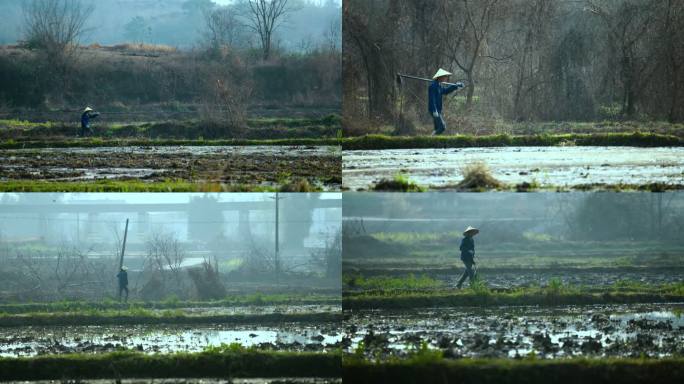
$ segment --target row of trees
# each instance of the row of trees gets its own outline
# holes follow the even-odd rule
[[[165,103],[174,102],[200,104],[203,118],[225,121],[236,127],[244,122],[247,105],[280,101],[297,104],[327,104],[340,100],[340,44],[335,42],[339,39],[341,26],[331,21],[331,27],[321,33],[331,37],[303,54],[283,54],[274,47],[276,32],[297,8],[295,0],[246,0],[222,7],[209,0],[194,0],[186,2],[193,12],[203,15],[196,28],[204,31],[201,49],[185,52],[151,52],[142,44],[132,45],[142,51],[134,55],[116,59],[104,51],[100,54],[90,53],[79,45],[96,6],[83,0],[28,0],[24,7],[24,30],[26,45],[32,52],[19,54],[0,51],[0,104],[32,107],[92,104],[107,100],[126,104]],[[132,32],[144,34],[144,20],[140,18],[129,26]],[[257,37],[260,45],[257,51],[247,46],[244,36]],[[330,71],[336,71],[335,76],[330,76]]]
[[[2,262],[0,274],[4,278],[0,284],[0,296],[13,297],[20,300],[88,299],[101,299],[115,294],[117,283],[115,276],[118,271],[121,239],[118,235],[111,257],[102,257],[94,248],[84,249],[74,244],[65,242],[54,248],[42,251],[9,244],[0,237],[0,258]],[[189,255],[187,248],[172,232],[155,232],[150,234],[145,243],[145,253],[140,257],[128,257],[126,264],[135,268],[129,273],[131,296],[148,300],[158,300],[173,296],[181,298],[218,299],[226,296],[225,286],[231,281],[242,280],[268,285],[274,283],[274,263],[272,251],[262,249],[257,245],[250,251],[243,254],[239,269],[229,274],[218,264],[227,260],[219,257],[204,258],[203,262],[186,265]],[[289,261],[281,267],[280,279],[301,279],[303,275],[323,279],[329,283],[341,281],[341,233],[329,238],[325,247],[310,254],[304,265],[292,265]]]
[[[676,193],[636,193],[632,194],[612,193],[527,194],[504,194],[500,196],[456,193],[438,198],[428,195],[402,194],[373,194],[352,196],[348,205],[345,196],[345,219],[343,232],[345,236],[358,236],[375,232],[401,232],[458,233],[468,225],[478,226],[495,242],[508,238],[512,241],[526,241],[522,235],[530,230],[554,239],[574,241],[658,241],[662,243],[681,244],[683,239],[680,234],[684,229],[684,197]],[[396,219],[403,219],[398,221],[362,220],[366,217]],[[345,238],[345,253],[347,243]]]
[[[684,121],[681,84],[684,75],[684,2],[677,0],[588,0],[572,1],[550,0],[438,0],[434,1],[390,0],[367,1],[349,0],[343,4],[344,36],[344,84],[345,116],[351,119],[369,119],[396,122],[399,104],[421,116],[426,115],[424,83],[414,82],[397,87],[394,76],[399,72],[431,76],[439,66],[449,69],[469,84],[457,105],[462,113],[515,120],[588,120],[610,118],[646,118]]]

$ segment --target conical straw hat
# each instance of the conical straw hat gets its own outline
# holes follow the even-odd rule
[[[453,74],[441,68],[434,74],[433,79],[436,79],[443,76],[449,76]]]
[[[479,233],[479,229],[470,226],[469,225],[463,233],[465,235],[470,232],[474,232],[473,235],[477,235],[475,234]]]

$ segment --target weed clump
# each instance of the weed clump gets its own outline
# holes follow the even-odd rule
[[[535,180],[532,180],[532,182],[524,182],[517,184],[516,183],[515,189],[516,187],[516,192],[529,192],[537,190],[541,187],[539,183]]]
[[[503,188],[504,184],[492,176],[490,169],[484,162],[475,162],[467,165],[462,168],[461,173],[464,179],[456,185],[459,189],[475,191],[479,191],[493,189],[498,189]]]
[[[391,180],[383,179],[375,185],[373,189],[376,191],[390,191],[413,192],[422,192],[423,188],[408,179],[405,175],[398,174]]]
[[[285,184],[280,187],[280,192],[315,192],[319,190],[310,184],[308,180],[304,178],[301,178]]]
[[[195,286],[198,298],[204,300],[217,300],[225,297],[227,292],[225,287],[221,280],[217,266],[205,260],[200,268],[192,268],[187,271]]]

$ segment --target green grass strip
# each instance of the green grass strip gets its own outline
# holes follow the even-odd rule
[[[570,134],[532,135],[513,136],[508,134],[481,136],[464,135],[442,136],[403,136],[369,135],[342,139],[343,150],[413,149],[428,148],[498,147],[513,146],[552,146],[565,145],[588,146],[630,146],[645,147],[684,146],[684,139],[675,136],[650,133],[635,132],[631,133]]]
[[[258,185],[235,185],[216,183],[196,183],[180,180],[149,182],[132,179],[127,180],[103,180],[81,181],[58,181],[36,180],[16,180],[0,181],[0,192],[274,192],[280,188]]]
[[[351,383],[417,383],[426,384],[459,383],[496,384],[519,383],[533,384],[596,383],[618,383],[622,384],[643,383],[684,383],[684,358],[648,359],[621,359],[615,358],[589,359],[585,358],[550,360],[525,359],[521,360],[503,359],[472,359],[425,361],[418,359],[377,364],[354,359],[345,358],[343,364],[343,381]]]
[[[94,137],[95,138],[73,139],[45,140],[22,140],[18,141],[11,139],[0,142],[0,149],[8,150],[13,149],[69,148],[89,148],[112,147],[143,146],[256,146],[337,146],[341,144],[340,139],[334,138],[322,138],[318,139],[306,138],[274,139],[257,140],[245,139],[198,140],[182,139],[105,139]]]
[[[684,294],[680,292],[665,293],[661,292],[630,293],[608,292],[601,293],[579,292],[556,293],[552,292],[542,292],[526,294],[515,292],[495,292],[487,290],[482,291],[466,289],[460,292],[448,293],[419,292],[388,294],[364,294],[343,297],[343,310],[376,309],[405,309],[425,307],[466,307],[477,306],[481,307],[534,305],[547,306],[572,305],[617,304],[680,302],[684,301]]]
[[[341,355],[337,353],[311,353],[269,352],[239,349],[216,352],[185,353],[148,355],[134,352],[117,352],[99,355],[90,354],[54,355],[29,358],[0,358],[0,381],[19,380],[63,380],[138,378],[195,378],[306,377],[339,377],[341,373]]]
[[[337,312],[307,313],[278,313],[256,314],[216,315],[186,315],[178,311],[153,312],[141,309],[126,311],[109,311],[78,313],[44,313],[8,314],[0,315],[0,327],[12,327],[33,325],[38,326],[92,325],[121,325],[154,324],[252,324],[313,323],[336,323],[341,321],[342,317],[341,313]]]
[[[8,303],[0,304],[0,313],[58,312],[66,312],[100,310],[159,309],[198,308],[211,308],[241,306],[295,305],[333,305],[342,303],[339,295],[306,295],[284,294],[252,294],[229,296],[221,300],[205,301],[182,300],[172,299],[160,301],[130,301],[126,304],[111,300],[99,301],[68,301],[25,303]]]

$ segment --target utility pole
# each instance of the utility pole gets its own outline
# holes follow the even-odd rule
[[[122,247],[120,258],[119,269],[120,271],[123,266],[124,256],[126,244],[128,228],[129,220],[127,217],[126,221],[125,230]]]
[[[280,268],[279,245],[279,200],[283,198],[280,197],[278,192],[276,192],[274,197],[275,201],[275,246],[274,263],[276,279],[276,282],[279,282],[280,272]]]
[[[279,253],[279,195],[276,191],[275,201],[276,205],[275,218],[275,265],[276,281],[279,281],[280,270]]]

